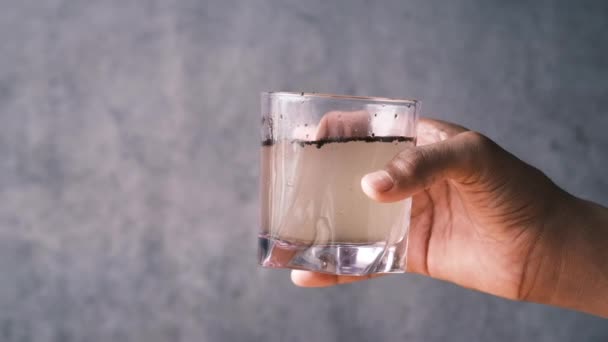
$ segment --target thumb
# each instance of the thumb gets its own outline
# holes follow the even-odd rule
[[[432,144],[408,148],[400,153],[381,170],[365,175],[362,179],[361,185],[364,192],[371,198],[380,202],[392,202],[402,200],[430,187],[437,182],[447,179],[464,184],[471,184],[476,182],[479,178],[492,170],[496,169],[497,152],[502,150],[489,139],[477,132],[468,131],[456,135],[448,139]]]

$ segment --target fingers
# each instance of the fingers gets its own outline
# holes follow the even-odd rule
[[[419,125],[424,129],[427,127],[432,127],[436,130],[442,131],[446,133],[450,138],[460,133],[466,132],[470,130],[463,126],[459,125],[449,122],[441,120],[428,118],[419,118]]]
[[[292,270],[291,275],[292,282],[297,286],[306,287],[326,287],[356,282],[373,278],[381,275],[380,274],[361,276],[353,276],[337,275],[318,273],[308,271],[296,270]]]
[[[421,118],[417,126],[417,145],[421,146],[445,140],[463,132],[470,131],[466,128],[458,125],[443,121],[425,118]]]
[[[385,123],[387,118],[381,116],[376,118],[367,111],[363,110],[357,111],[332,111],[325,114],[316,128],[316,134],[309,136],[318,139],[322,139],[340,137],[359,137],[368,136],[373,130],[376,135],[382,135],[382,131],[387,131],[386,127],[378,127],[379,124]],[[417,134],[419,143],[423,145],[432,142],[443,140],[444,139],[469,130],[461,126],[440,120],[421,118],[418,124]],[[393,125],[389,120],[388,125]]]
[[[492,148],[493,144],[490,140],[479,133],[468,131],[436,143],[423,146],[414,147],[404,150],[398,155],[383,169],[364,176],[361,182],[362,190],[371,198],[380,202],[393,202],[407,198],[431,186],[440,180],[451,179],[465,184],[472,181],[492,168],[496,158],[495,152]]]
[[[332,111],[325,114],[319,123],[316,134],[316,139],[321,139],[341,137],[363,137],[368,135],[369,127],[369,113],[365,111],[343,112],[345,111]]]

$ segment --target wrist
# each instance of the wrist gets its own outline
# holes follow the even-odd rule
[[[528,300],[592,313],[597,315],[608,316],[608,210],[600,206],[564,193],[564,197],[560,199],[540,238],[536,257],[540,258],[537,263],[538,285]]]
[[[537,238],[532,242],[530,251],[524,269],[518,299],[545,304],[555,305],[556,298],[560,296],[558,292],[559,283],[564,264],[564,252],[567,248],[568,236],[573,219],[570,213],[577,199],[559,189],[558,192],[545,197],[550,199],[538,224]]]

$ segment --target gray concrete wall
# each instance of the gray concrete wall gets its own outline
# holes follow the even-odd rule
[[[257,222],[258,92],[265,90],[300,90],[419,98],[424,114],[455,121],[486,133],[520,157],[545,171],[559,184],[576,194],[608,205],[608,112],[608,3],[600,1],[434,1],[420,0],[368,1],[106,0],[0,0],[0,341],[602,341],[608,340],[608,324],[598,318],[555,308],[506,301],[414,275],[388,277],[371,282],[324,290],[293,288],[286,272],[260,269],[254,264]]]

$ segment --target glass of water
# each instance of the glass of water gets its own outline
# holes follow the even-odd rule
[[[365,174],[382,168],[402,150],[415,145],[417,119],[420,105],[417,101],[370,97],[360,97],[310,93],[268,92],[262,94],[261,165],[261,225],[259,235],[259,263],[266,267],[300,269],[333,274],[356,275],[405,272],[406,263],[407,235],[409,227],[411,199],[395,203],[377,203],[367,197],[361,189],[360,181]]]

